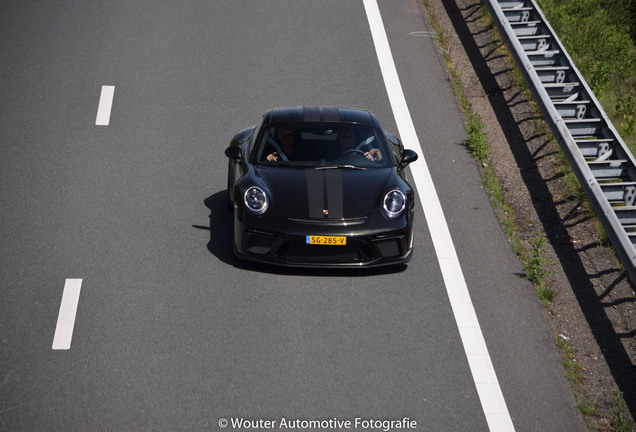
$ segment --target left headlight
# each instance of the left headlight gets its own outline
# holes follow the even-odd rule
[[[255,214],[261,215],[267,210],[268,206],[268,198],[266,192],[262,189],[256,186],[251,187],[247,188],[244,194],[244,203],[247,209]]]
[[[394,189],[386,193],[383,200],[383,209],[386,215],[390,218],[395,218],[399,216],[404,210],[406,206],[406,196],[400,189]]]

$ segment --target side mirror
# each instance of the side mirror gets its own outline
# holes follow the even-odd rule
[[[231,159],[238,162],[243,157],[241,148],[237,146],[229,146],[225,151],[225,155]]]
[[[400,162],[400,166],[403,168],[410,164],[418,159],[418,154],[414,151],[409,149],[405,149],[402,154],[402,158]]]

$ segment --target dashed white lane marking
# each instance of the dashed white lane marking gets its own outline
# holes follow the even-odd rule
[[[55,332],[52,347],[53,350],[66,350],[70,349],[79,299],[82,281],[82,279],[66,279],[66,281],[63,293]]]
[[[410,167],[423,208],[453,312],[472,375],[489,428],[491,432],[514,431],[514,427],[505,402],[467,287],[445,217],[420,145],[399,79],[379,9],[376,0],[363,0],[381,70],[400,136],[405,147],[415,150],[420,156]]]
[[[105,126],[109,125],[114,94],[115,86],[104,85],[101,89],[101,93],[97,112],[96,121],[95,125],[101,125]]]

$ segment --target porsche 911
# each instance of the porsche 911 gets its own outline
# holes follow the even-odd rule
[[[414,193],[406,178],[405,168],[419,157],[413,150],[405,149],[398,138],[382,129],[374,114],[362,109],[330,107],[288,107],[273,109],[265,113],[260,124],[243,130],[235,135],[225,153],[228,158],[227,197],[228,206],[233,210],[233,253],[240,259],[285,266],[306,267],[367,267],[405,263],[411,258],[413,246]]]

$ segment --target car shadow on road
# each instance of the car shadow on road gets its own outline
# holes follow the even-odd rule
[[[236,265],[237,261],[232,252],[232,230],[233,226],[232,219],[232,212],[227,208],[225,191],[223,190],[212,195],[204,200],[205,206],[210,210],[208,227],[194,226],[197,228],[204,229],[208,229],[210,233],[210,237],[207,245],[207,249],[222,262],[232,265]]]
[[[249,271],[294,276],[298,275],[320,277],[330,276],[337,277],[370,277],[382,274],[390,274],[403,272],[408,268],[407,264],[403,264],[372,268],[321,269],[315,268],[307,268],[285,267],[249,262],[240,260],[235,257],[232,250],[233,232],[233,215],[226,202],[226,191],[222,190],[210,196],[204,200],[204,204],[209,210],[209,226],[193,225],[195,229],[209,230],[211,236],[206,246],[209,252],[222,262],[245,271]]]

